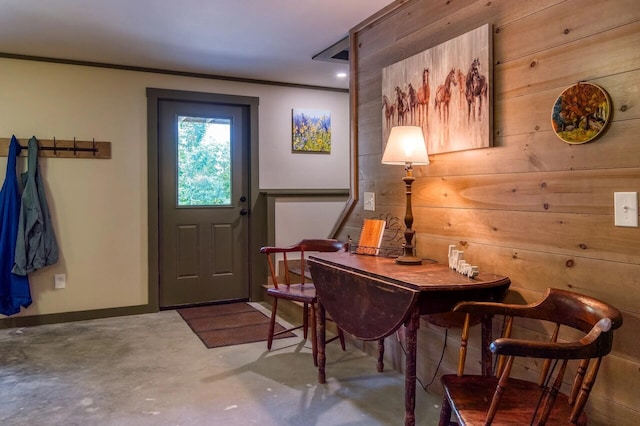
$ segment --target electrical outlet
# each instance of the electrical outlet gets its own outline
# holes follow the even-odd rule
[[[364,192],[364,198],[363,202],[364,204],[363,209],[366,211],[375,211],[375,193],[371,192]]]
[[[614,206],[615,226],[628,227],[638,227],[638,201],[637,192],[614,192]]]
[[[54,283],[55,289],[64,289],[66,286],[66,275],[64,274],[55,274],[54,277]]]

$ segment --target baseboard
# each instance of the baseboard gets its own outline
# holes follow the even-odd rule
[[[149,305],[138,305],[136,306],[91,310],[39,315],[27,316],[9,317],[0,319],[0,329],[35,326],[39,325],[79,321],[112,317],[133,315],[156,312],[158,311]]]

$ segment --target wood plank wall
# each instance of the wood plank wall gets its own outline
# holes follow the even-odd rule
[[[613,227],[613,191],[640,191],[640,6],[637,0],[448,0],[405,0],[350,33],[357,50],[353,54],[352,74],[353,138],[357,146],[358,176],[358,201],[339,229],[339,238],[358,234],[363,218],[385,213],[404,217],[403,168],[380,164],[383,146],[382,133],[381,86],[383,68],[487,23],[493,26],[494,144],[491,148],[431,156],[432,164],[415,168],[413,204],[418,255],[445,262],[449,243],[465,250],[465,257],[482,270],[509,275],[513,283],[509,299],[527,303],[538,299],[548,286],[570,289],[603,299],[623,310],[624,324],[616,334],[613,353],[605,360],[587,408],[591,424],[633,425],[640,416],[640,297],[640,228]],[[612,123],[601,137],[584,145],[569,145],[559,140],[551,130],[550,113],[556,98],[567,86],[582,80],[602,85],[611,96],[613,106]],[[449,330],[444,361],[436,373],[445,338],[444,330],[422,321],[418,377],[427,382],[435,375],[454,371],[459,331]],[[387,339],[389,357],[401,368],[402,356],[395,339]],[[376,212],[363,211],[363,191],[376,193]],[[429,391],[441,392],[437,378]]]

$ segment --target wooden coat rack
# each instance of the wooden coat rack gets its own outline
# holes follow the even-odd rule
[[[55,138],[53,139],[38,139],[39,149],[39,157],[68,158],[99,159],[111,159],[111,142],[84,141],[70,140],[60,140]],[[11,138],[0,138],[0,156],[4,157],[8,156],[10,142]],[[28,138],[19,140],[21,148],[20,156],[27,156],[28,152],[27,147]]]

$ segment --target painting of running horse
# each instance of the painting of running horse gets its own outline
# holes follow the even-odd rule
[[[393,126],[413,125],[422,127],[429,154],[434,154],[490,147],[492,143],[492,107],[491,103],[492,75],[492,34],[490,25],[486,24],[476,29],[384,68],[382,72],[382,125],[384,145]]]

